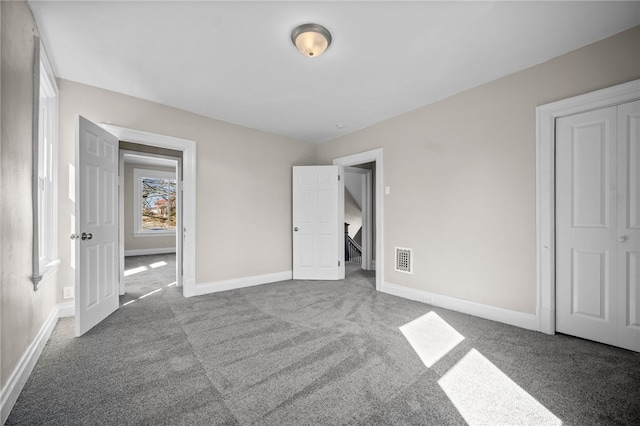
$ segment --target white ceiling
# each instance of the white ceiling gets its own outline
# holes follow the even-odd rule
[[[544,61],[640,24],[640,2],[560,2],[462,2],[398,1],[376,2],[316,2],[112,1],[59,1],[29,1],[56,75],[71,80],[135,96],[237,124],[315,143],[326,141]],[[290,41],[290,31],[298,25],[309,22],[319,23],[331,31],[334,42],[323,55],[312,59],[301,55]]]

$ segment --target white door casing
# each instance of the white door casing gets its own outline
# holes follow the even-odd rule
[[[383,291],[385,258],[384,247],[384,195],[383,191],[384,175],[383,148],[379,148],[371,150],[333,159],[333,165],[340,165],[344,167],[357,165],[372,162],[376,163],[375,196],[375,227],[376,231],[375,242],[376,253],[375,266],[376,291]]]
[[[536,313],[539,331],[553,335],[556,330],[556,266],[555,209],[556,195],[555,168],[556,120],[562,117],[634,101],[640,99],[640,80],[634,80],[622,84],[554,102],[536,107],[536,240],[537,300]]]
[[[116,310],[119,305],[118,252],[119,246],[118,235],[119,231],[118,198],[118,139],[97,125],[82,117],[77,115],[76,130],[76,172],[75,192],[76,196],[75,215],[75,258],[76,336],[81,336]]]
[[[179,288],[183,286],[184,267],[184,241],[183,228],[184,230],[183,221],[183,193],[182,186],[183,188],[182,169],[182,161],[177,162],[176,175],[176,183],[177,181],[176,190],[177,215],[176,232],[176,284]]]
[[[640,352],[640,322],[638,317],[640,281],[638,262],[640,255],[640,229],[638,168],[640,112],[640,101],[619,105],[557,119],[556,150],[556,326],[558,331]]]
[[[182,270],[183,293],[184,297],[191,297],[199,294],[196,288],[196,237],[197,233],[196,210],[196,192],[197,188],[196,175],[196,159],[197,151],[196,141],[190,140],[102,123],[101,127],[115,135],[121,140],[139,144],[182,151],[183,155],[181,165],[182,181],[180,182],[182,199],[181,204],[181,213],[180,217],[182,222],[179,233],[182,233],[181,245],[177,244],[176,261],[181,264]],[[181,257],[183,262],[178,261]]]
[[[336,280],[343,279],[345,274],[344,263],[344,183],[341,179],[342,171],[340,166],[294,166],[293,171],[293,186],[292,190],[293,222],[292,238],[293,248],[293,279]]]

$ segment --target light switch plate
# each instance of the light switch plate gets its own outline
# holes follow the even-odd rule
[[[70,299],[74,298],[74,288],[73,286],[69,286],[67,287],[63,287],[63,298],[66,299]]]

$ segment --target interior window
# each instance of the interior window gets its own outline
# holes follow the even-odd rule
[[[148,235],[175,234],[177,220],[176,201],[176,180],[175,173],[141,169],[134,169],[134,179],[136,187],[136,191],[135,195],[136,199],[136,231],[137,236]]]
[[[54,76],[43,46],[37,38],[36,43],[36,53],[39,58],[39,65],[35,82],[36,89],[34,99],[34,120],[37,124],[37,135],[34,131],[34,150],[33,161],[34,173],[33,194],[34,216],[34,247],[33,278],[34,288],[37,290],[44,279],[56,269],[59,264],[57,245],[57,225],[58,211],[57,207],[58,171],[57,167],[58,149],[58,90]]]

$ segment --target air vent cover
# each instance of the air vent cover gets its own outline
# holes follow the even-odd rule
[[[396,247],[395,252],[395,271],[402,272],[412,274],[413,271],[412,266],[412,249],[408,248],[402,248]]]

